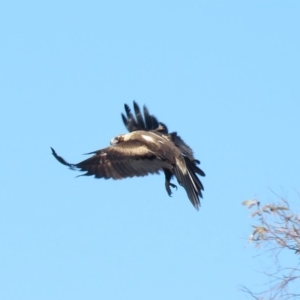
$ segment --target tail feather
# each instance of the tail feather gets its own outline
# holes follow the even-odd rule
[[[198,210],[201,205],[199,197],[200,198],[202,198],[202,192],[204,189],[202,184],[200,180],[197,175],[198,174],[204,174],[203,172],[199,172],[198,169],[200,170],[196,165],[192,163],[188,157],[183,156],[185,161],[186,168],[185,172],[178,166],[175,167],[174,172],[179,184],[185,188],[183,189],[185,189],[189,199],[195,208]]]
[[[202,195],[201,190],[204,190],[204,188],[197,174],[201,176],[205,176],[205,174],[197,165],[193,163],[186,157],[184,157],[187,168],[189,172],[193,178],[193,179],[197,184],[198,189],[200,190],[201,197],[202,199]]]

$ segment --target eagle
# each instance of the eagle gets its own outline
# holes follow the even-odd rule
[[[156,174],[163,170],[165,176],[165,189],[170,197],[172,193],[171,188],[178,188],[175,184],[170,182],[174,175],[178,182],[186,191],[188,197],[193,206],[198,210],[200,206],[200,198],[203,197],[202,192],[204,188],[198,176],[205,176],[205,174],[199,167],[200,161],[195,158],[192,150],[181,138],[176,132],[169,133],[167,126],[158,120],[155,116],[150,114],[146,106],[143,106],[143,113],[135,100],[133,103],[134,113],[132,113],[130,107],[124,103],[125,114],[121,114],[123,122],[129,133],[117,135],[110,142],[110,146],[103,149],[88,153],[93,155],[89,158],[81,162],[74,164],[69,163],[55,152],[51,146],[53,156],[61,163],[69,167],[73,170],[85,171],[84,175],[93,175],[97,178],[114,179],[120,179],[137,176],[145,176],[149,174]]]

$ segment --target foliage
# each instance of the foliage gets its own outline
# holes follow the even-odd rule
[[[284,198],[279,198],[279,204],[267,204],[263,205],[257,200],[247,200],[242,203],[252,211],[251,216],[256,221],[250,236],[250,242],[260,249],[263,249],[273,257],[274,271],[270,272],[263,271],[269,280],[264,285],[263,291],[256,293],[243,286],[242,291],[249,293],[255,299],[273,299],[271,300],[280,299],[286,300],[289,299],[300,299],[300,294],[299,290],[300,284],[300,264],[299,260],[300,248],[300,216],[291,210],[288,202]],[[295,263],[293,267],[281,266],[279,255],[282,253],[294,255],[295,259]],[[291,292],[295,288],[295,293]]]

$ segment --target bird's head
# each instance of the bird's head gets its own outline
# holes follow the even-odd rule
[[[111,145],[115,145],[119,143],[124,141],[124,135],[119,135],[111,139],[110,143]]]

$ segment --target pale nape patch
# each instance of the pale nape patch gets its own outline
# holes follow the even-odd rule
[[[154,142],[154,139],[152,137],[145,135],[142,134],[141,136],[146,140],[152,142]]]

